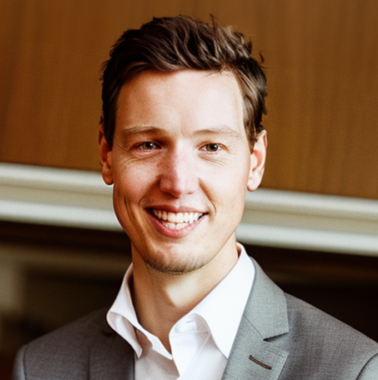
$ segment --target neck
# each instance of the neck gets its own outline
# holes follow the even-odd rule
[[[155,269],[145,262],[139,254],[133,248],[133,282],[132,295],[134,305],[140,324],[148,331],[158,337],[167,350],[170,352],[169,333],[174,324],[189,312],[209,294],[220,281],[226,276],[236,263],[238,258],[238,254],[235,243],[224,247],[225,252],[220,252],[208,263],[202,267],[192,271],[179,274],[165,273]]]

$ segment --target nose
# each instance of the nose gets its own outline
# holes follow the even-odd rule
[[[194,193],[197,189],[199,184],[198,175],[198,171],[196,167],[195,157],[183,149],[179,149],[165,155],[161,166],[160,185],[161,191],[168,193],[177,198],[181,197],[184,195]]]

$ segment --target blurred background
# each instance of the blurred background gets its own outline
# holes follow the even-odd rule
[[[247,195],[245,213],[237,238],[246,245],[248,251],[283,289],[311,303],[378,340],[378,165],[377,161],[378,133],[378,2],[371,0],[200,0],[52,0],[2,0],[0,4],[0,364],[0,379],[9,379],[14,353],[21,345],[90,311],[111,304],[130,259],[129,241],[112,214],[111,190],[100,181],[97,142],[97,131],[101,110],[100,66],[108,57],[109,49],[125,29],[139,27],[153,17],[187,14],[209,22],[211,13],[222,25],[233,25],[252,39],[255,59],[262,53],[268,82],[268,115],[264,121],[269,140],[267,169],[261,190]]]

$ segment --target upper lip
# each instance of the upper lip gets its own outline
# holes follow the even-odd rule
[[[152,209],[170,212],[175,213],[185,213],[183,212],[192,213],[206,213],[205,211],[201,211],[198,209],[193,207],[185,206],[181,206],[177,207],[169,205],[156,205],[152,206],[148,206],[147,209]]]

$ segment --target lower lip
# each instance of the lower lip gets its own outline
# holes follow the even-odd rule
[[[169,228],[162,223],[162,222],[147,211],[147,213],[150,219],[158,231],[167,237],[178,238],[186,236],[195,228],[201,223],[206,216],[206,214],[196,221],[183,228],[178,230],[174,230]]]

